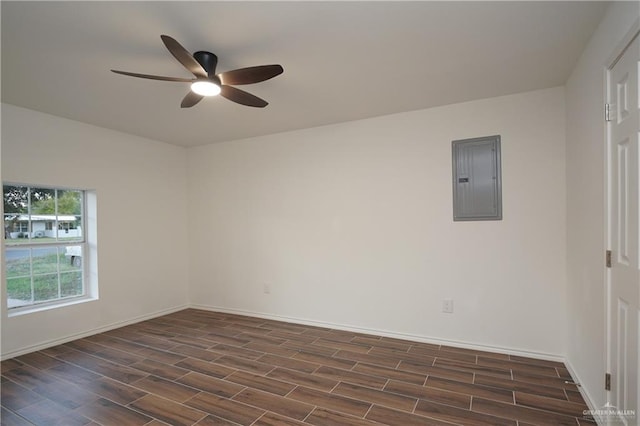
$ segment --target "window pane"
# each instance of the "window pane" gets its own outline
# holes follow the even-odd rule
[[[31,215],[55,215],[55,198],[56,190],[47,188],[31,188],[30,194],[31,204]]]
[[[32,242],[44,243],[54,241],[56,235],[53,230],[47,230],[47,223],[54,223],[56,219],[56,190],[48,188],[31,188],[30,193],[31,213],[30,220],[31,218],[29,233]]]
[[[60,225],[58,229],[58,238],[66,240],[82,240],[82,225],[81,221],[82,215],[82,192],[75,190],[58,190],[58,220]]]
[[[58,274],[33,275],[34,291],[34,301],[39,302],[55,299],[59,298],[58,283]]]
[[[9,232],[7,236],[11,241],[9,242],[12,244],[28,243],[29,234],[28,233],[28,215],[21,215],[17,216],[13,216],[10,218],[5,217],[6,221],[10,222],[9,227]]]
[[[10,308],[32,304],[31,282],[31,278],[27,275],[26,277],[14,278],[7,278],[7,306]]]
[[[4,210],[4,239],[18,240],[20,238],[28,237],[27,231],[28,225],[28,187],[12,186],[5,185],[3,188]],[[23,227],[25,228],[23,232]]]
[[[29,276],[31,275],[30,260],[30,249],[17,249],[7,248],[5,252],[6,274],[7,278],[12,278],[16,277]]]
[[[82,213],[81,209],[82,201],[82,192],[74,190],[58,190],[58,214],[63,215],[81,215]]]
[[[61,260],[61,271],[76,271],[81,270],[82,266],[82,246],[66,246],[63,257],[65,258]]]
[[[58,269],[58,251],[57,247],[46,247],[42,248],[36,248],[32,249],[32,266],[34,275],[38,274],[57,273]]]
[[[74,271],[72,272],[61,273],[60,277],[61,283],[61,297],[78,296],[83,295],[82,275],[82,271]]]
[[[83,237],[82,236],[82,228],[80,224],[80,216],[64,215],[60,215],[58,218],[58,228],[57,230],[58,240],[67,241],[81,241]]]
[[[4,196],[4,214],[13,213],[20,213],[24,214],[28,213],[28,187],[5,185],[3,186]]]

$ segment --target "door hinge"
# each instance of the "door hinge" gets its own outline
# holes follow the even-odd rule
[[[610,391],[611,389],[611,375],[610,373],[606,373],[605,376],[605,390]]]
[[[611,268],[612,266],[612,251],[610,250],[606,250],[605,259],[605,263],[607,268]]]
[[[604,110],[605,121],[607,122],[611,121],[610,114],[610,105],[609,103],[605,103]]]

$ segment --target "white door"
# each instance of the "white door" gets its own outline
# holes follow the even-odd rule
[[[609,349],[608,363],[611,375],[611,389],[609,393],[609,403],[621,414],[619,419],[625,424],[634,425],[640,422],[639,358],[640,332],[640,259],[639,241],[640,237],[639,194],[640,181],[639,168],[639,144],[640,118],[638,69],[640,62],[640,38],[636,35],[635,39],[631,42],[607,73],[608,102],[611,107],[607,126],[609,177],[609,204],[608,213],[611,262],[608,277]]]

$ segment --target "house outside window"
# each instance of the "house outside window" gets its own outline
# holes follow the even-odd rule
[[[6,303],[10,311],[29,307],[55,305],[86,297],[88,293],[88,287],[86,283],[86,254],[87,248],[86,229],[86,192],[83,190],[4,184],[4,226]]]

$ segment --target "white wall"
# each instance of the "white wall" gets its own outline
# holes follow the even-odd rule
[[[190,239],[190,301],[198,305],[340,325],[550,355],[562,355],[565,350],[565,189],[564,88],[545,90],[207,146],[188,150]],[[495,134],[502,135],[503,199],[504,220],[487,222],[452,222],[451,140]],[[455,314],[441,314],[442,298],[454,298]],[[271,294],[263,294],[264,283],[269,283]]]
[[[2,353],[3,357],[73,336],[184,306],[187,302],[186,286],[188,270],[187,244],[186,157],[185,149],[4,104],[2,108],[2,181],[80,188],[95,190],[97,196],[98,236],[99,300],[31,314],[8,317],[2,302]]]
[[[589,43],[566,85],[567,121],[566,133],[567,147],[567,206],[568,224],[567,228],[568,266],[568,334],[567,358],[589,398],[599,408],[606,403],[604,385],[606,336],[605,323],[606,294],[604,265],[605,235],[605,126],[603,115],[603,107],[605,100],[604,74],[615,49],[640,15],[639,2],[612,3]]]

